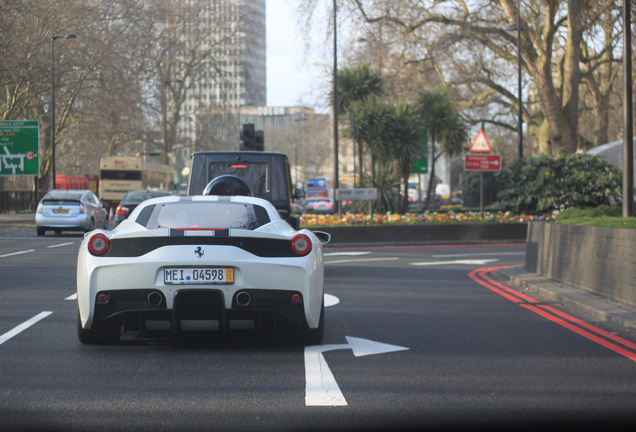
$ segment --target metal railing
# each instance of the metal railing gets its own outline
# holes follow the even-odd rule
[[[35,192],[31,191],[0,191],[0,214],[9,213],[25,213],[34,212],[37,204]]]

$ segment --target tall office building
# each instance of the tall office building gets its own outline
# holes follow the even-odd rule
[[[181,152],[184,156],[194,149],[205,150],[215,143],[197,143],[197,117],[214,113],[218,115],[225,114],[228,121],[234,121],[236,112],[242,106],[266,106],[266,0],[181,0],[183,5],[182,13],[178,15],[180,22],[179,47],[174,54],[184,60],[176,63],[175,77],[186,75],[177,69],[189,65],[188,56],[195,52],[201,56],[201,61],[193,65],[196,69],[190,75],[191,82],[186,83],[187,89],[174,149]],[[236,137],[241,126],[236,124]]]

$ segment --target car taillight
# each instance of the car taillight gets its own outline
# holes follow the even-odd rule
[[[96,255],[103,255],[108,251],[110,243],[108,237],[102,233],[98,233],[90,237],[88,243],[88,247],[91,254]]]
[[[118,206],[116,210],[116,215],[121,216],[127,215],[129,213],[129,209],[126,207]]]
[[[312,243],[310,239],[307,235],[303,234],[298,234],[292,239],[291,244],[292,250],[298,255],[303,256],[309,254],[312,248]]]
[[[85,206],[84,204],[80,204],[80,214],[85,214],[86,212]]]

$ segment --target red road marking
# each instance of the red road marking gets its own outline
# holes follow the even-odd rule
[[[551,321],[627,358],[636,362],[636,344],[605,331],[555,308],[547,305],[541,305],[539,301],[498,282],[491,278],[486,273],[506,268],[506,266],[479,269],[471,271],[469,275],[474,281],[496,293],[525,308]],[[592,333],[596,333],[601,336]]]

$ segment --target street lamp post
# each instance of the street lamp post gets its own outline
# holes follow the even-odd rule
[[[334,190],[333,194],[334,202],[338,204],[338,213],[340,213],[340,207],[337,195],[337,190],[339,187],[339,160],[338,129],[338,91],[337,68],[337,0],[333,0],[333,79],[333,128],[334,150]]]
[[[52,64],[51,73],[51,105],[50,109],[51,115],[51,189],[55,189],[56,185],[55,181],[56,175],[55,146],[55,131],[56,127],[55,112],[55,59],[54,48],[56,39],[75,39],[78,37],[74,34],[70,33],[63,36],[56,36],[54,26],[53,28],[51,42],[51,66]]]
[[[623,5],[624,44],[623,67],[624,82],[623,119],[623,204],[623,217],[630,217],[634,216],[634,176],[633,147],[634,143],[633,138],[632,75],[632,52],[631,21],[631,2],[626,0]]]

